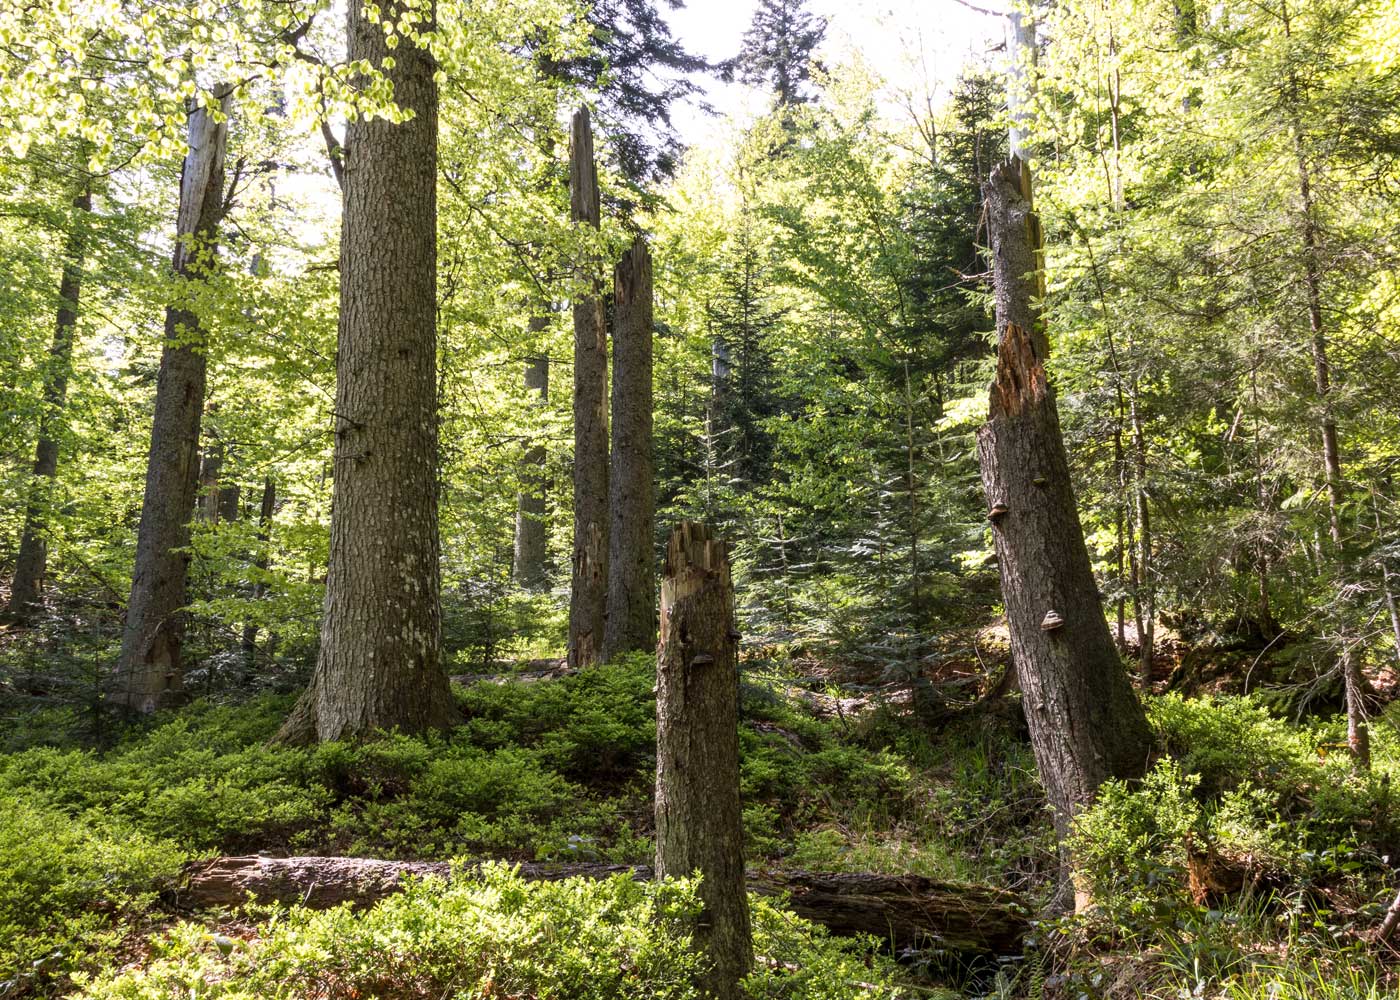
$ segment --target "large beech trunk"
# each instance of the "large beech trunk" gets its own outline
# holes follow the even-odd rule
[[[512,574],[514,582],[525,589],[540,589],[546,582],[547,528],[546,464],[547,454],[544,443],[534,443],[527,449],[521,461],[521,489],[518,495],[514,536]],[[541,353],[527,360],[524,373],[524,384],[527,392],[533,394],[532,404],[540,408],[548,404],[549,359],[540,346]],[[538,338],[549,328],[549,316],[535,316],[530,319],[529,327],[533,337]]]
[[[166,312],[163,348],[157,384],[151,441],[131,591],[111,702],[148,714],[178,695],[184,687],[180,654],[183,635],[190,519],[193,514],[199,469],[198,450],[206,381],[205,342],[197,314],[172,306]],[[216,122],[208,109],[198,108],[190,113],[188,127],[189,151],[182,170],[173,269],[182,280],[200,280],[213,266],[216,232],[224,210],[224,174],[229,96],[221,104],[224,120]]]
[[[7,611],[15,619],[24,619],[39,603],[47,566],[46,515],[48,505],[45,493],[56,477],[59,454],[59,432],[67,397],[86,248],[86,216],[92,208],[91,192],[85,188],[72,202],[73,213],[65,246],[56,323],[44,373],[42,408],[40,414],[33,475]]]
[[[654,547],[655,501],[653,446],[653,291],[651,254],[644,239],[638,236],[615,270],[609,545],[607,607],[604,650],[605,660],[628,651],[653,651],[656,643],[656,600]]]
[[[1042,291],[1040,229],[1032,207],[1029,169],[1017,157],[995,169],[984,189],[993,251],[999,343],[996,377],[991,389],[989,422],[977,434],[982,478],[990,510],[1012,650],[1024,696],[1024,706],[1039,771],[1061,839],[1068,834],[1072,818],[1107,778],[1141,776],[1146,764],[1151,734],[1110,635],[1080,524],[1054,396],[1044,371],[1049,344],[1034,306]]]
[[[684,877],[700,872],[703,913],[695,940],[711,965],[702,985],[722,1000],[739,996],[739,981],[753,968],[752,937],[745,887],[742,823],[739,790],[737,633],[728,552],[706,524],[682,523],[673,528],[667,547],[660,601],[661,637],[657,655],[657,767],[655,809],[658,876]]]
[[[410,42],[393,48],[394,67],[386,71],[396,105],[414,116],[403,123],[359,116],[349,125],[345,147],[333,496],[329,565],[319,656],[309,687],[278,736],[295,743],[365,737],[382,728],[414,732],[451,725],[457,714],[440,661],[441,626],[437,476],[438,424],[436,389],[436,187],[438,100],[434,60],[428,50]],[[391,54],[382,23],[394,23],[410,7],[388,2],[374,21],[364,19],[360,3],[349,3],[349,57],[378,65]],[[411,9],[428,20],[419,30],[433,30],[433,7],[414,4]]]
[[[888,943],[897,954],[907,948],[931,947],[971,954],[1010,954],[1018,952],[1029,923],[1016,895],[994,888],[946,883],[917,876],[891,876],[859,873],[839,874],[757,870],[747,873],[748,890],[763,896],[788,895],[790,910],[841,935],[871,934]],[[193,907],[238,906],[249,900],[327,908],[343,904],[367,907],[404,888],[404,878],[451,878],[452,866],[445,862],[395,862],[367,859],[327,857],[274,858],[260,857],[226,857],[189,864],[177,901]],[[519,874],[527,880],[598,879],[624,874],[643,882],[655,878],[654,869],[596,863],[559,865],[520,863]]]
[[[604,639],[608,574],[608,446],[608,378],[606,322],[593,259],[581,261],[575,277],[577,287],[574,305],[574,388],[573,392],[574,456],[573,460],[574,522],[568,653],[570,666],[583,667],[600,661]],[[600,206],[590,118],[586,109],[580,109],[573,118],[570,166],[571,214],[574,223],[598,229],[600,222]]]

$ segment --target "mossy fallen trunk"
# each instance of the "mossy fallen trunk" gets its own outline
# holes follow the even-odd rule
[[[888,942],[896,953],[910,947],[936,948],[967,954],[1011,954],[1017,952],[1028,925],[1025,911],[1014,894],[991,887],[948,883],[917,876],[892,876],[864,873],[824,874],[796,871],[751,870],[746,878],[750,891],[763,896],[788,895],[793,913],[842,935],[872,934]],[[449,862],[403,862],[337,857],[222,857],[188,865],[176,902],[194,908],[239,905],[249,900],[327,908],[342,904],[366,907],[402,889],[406,878],[451,876]],[[553,864],[522,863],[519,875],[528,880],[558,880],[573,877],[599,879],[621,874],[648,881],[655,877],[651,867],[597,863]]]

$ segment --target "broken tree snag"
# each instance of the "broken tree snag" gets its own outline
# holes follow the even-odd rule
[[[711,966],[700,985],[722,1000],[739,997],[739,982],[753,967],[752,935],[745,886],[742,824],[739,793],[737,631],[734,620],[733,592],[727,549],[707,525],[683,521],[673,529],[667,545],[660,601],[661,635],[657,656],[657,772],[655,809],[658,877],[686,877],[700,873],[702,912],[695,940]]]
[[[952,884],[915,876],[890,876],[860,873],[828,874],[801,872],[753,871],[746,876],[749,890],[762,896],[786,896],[792,913],[841,935],[872,934],[890,945],[896,953],[912,948],[936,948],[968,954],[1015,954],[1028,927],[1025,911],[1014,894],[987,886]],[[220,858],[188,865],[176,901],[191,908],[237,906],[249,901],[327,908],[341,904],[367,907],[403,889],[407,878],[450,878],[453,869],[447,862],[401,862],[335,857],[272,858],[259,856]],[[623,873],[641,882],[655,878],[654,868],[593,863],[563,865],[519,864],[519,875],[530,882],[576,878],[603,879]]]
[[[655,500],[653,446],[653,291],[651,255],[645,240],[639,236],[615,268],[613,351],[612,428],[608,578],[604,657],[608,660],[630,651],[654,651],[656,643],[656,601],[654,544]]]
[[[1080,524],[1054,394],[1045,372],[1048,344],[1037,309],[1044,282],[1038,273],[1040,229],[1033,216],[1030,172],[1017,158],[995,169],[984,189],[993,250],[999,342],[997,372],[990,391],[989,422],[977,433],[981,474],[990,509],[1006,509],[991,522],[1012,649],[1024,697],[1023,702],[1038,767],[1062,841],[1077,810],[1091,800],[1104,779],[1141,776],[1151,741],[1145,717],[1112,641]]]
[[[130,595],[110,703],[147,715],[181,698],[183,690],[182,644],[184,631],[190,519],[194,510],[199,472],[198,450],[207,380],[206,335],[200,316],[186,305],[167,305],[143,497]],[[232,87],[220,85],[218,106],[194,108],[188,118],[188,151],[182,168],[172,269],[182,282],[201,282],[214,271],[218,232],[225,210],[225,166]]]
[[[568,655],[571,667],[585,667],[600,661],[604,636],[608,575],[608,382],[607,331],[595,260],[587,254],[577,263],[575,276],[574,329],[574,458],[573,462],[574,524]],[[599,195],[591,125],[587,109],[580,109],[573,118],[570,164],[571,214],[574,224],[599,229],[600,222]]]

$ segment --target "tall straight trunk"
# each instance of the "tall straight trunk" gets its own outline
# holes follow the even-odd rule
[[[437,463],[438,425],[436,386],[436,191],[438,100],[434,59],[428,50],[412,43],[389,49],[382,23],[365,19],[359,2],[349,7],[349,58],[378,65],[393,52],[394,67],[386,72],[396,105],[413,116],[403,123],[359,117],[350,123],[346,136],[331,537],[320,651],[310,685],[278,736],[288,743],[366,738],[382,728],[416,732],[451,725],[458,716],[440,660],[441,626]],[[419,30],[434,29],[434,6],[391,2],[382,6],[381,21],[392,24],[411,10],[426,19]]]
[[[737,657],[738,635],[734,620],[734,598],[727,550],[706,524],[681,523],[672,531],[667,547],[660,602],[661,638],[657,656],[656,872],[659,878],[702,875],[700,894],[703,908],[695,939],[709,966],[699,985],[721,1000],[735,1000],[742,995],[737,985],[753,964],[752,936],[745,884],[739,776]]]
[[[217,437],[211,436],[202,456],[199,477],[197,515],[200,520],[215,524],[220,518],[221,508],[219,482],[224,459],[223,445]]]
[[[542,588],[546,582],[547,531],[547,501],[545,480],[546,448],[542,443],[535,443],[528,448],[521,461],[521,489],[518,495],[513,548],[512,576],[517,586],[532,590]],[[528,359],[525,366],[524,381],[526,390],[534,396],[532,403],[540,408],[548,404],[549,358],[542,353]],[[529,328],[535,340],[549,327],[549,316],[535,316],[530,319]]]
[[[197,314],[172,306],[166,311],[163,347],[157,385],[151,441],[131,591],[114,685],[113,703],[148,714],[180,694],[183,687],[181,647],[183,637],[190,519],[193,513],[199,470],[198,450],[206,380],[205,336]],[[182,170],[173,269],[182,281],[201,281],[214,267],[217,231],[224,209],[224,168],[227,140],[227,114],[231,91],[226,91],[220,106],[222,121],[216,122],[208,109],[198,108],[190,113],[188,127],[189,151]]]
[[[1259,595],[1260,629],[1265,639],[1273,639],[1278,633],[1272,610],[1270,577],[1271,573],[1271,561],[1267,539],[1261,536],[1257,548]],[[1257,385],[1257,364],[1251,369],[1251,398],[1256,414],[1253,425],[1253,453],[1257,507],[1262,515],[1269,509],[1267,490],[1265,486],[1263,453],[1257,413],[1259,405]]]
[[[1044,370],[1049,344],[1034,305],[1042,289],[1040,228],[1032,206],[1030,169],[1017,157],[995,169],[984,189],[994,261],[998,359],[988,422],[977,434],[983,484],[989,504],[1011,641],[1038,770],[1053,810],[1057,833],[1063,841],[1075,816],[1108,777],[1129,778],[1143,774],[1151,740],[1145,717],[1113,645],[1080,524],[1054,396]]]
[[[644,239],[638,236],[615,270],[610,490],[609,567],[604,652],[606,660],[626,651],[653,651],[656,643],[656,595],[654,545],[655,501],[653,443],[653,290],[651,254]]]
[[[269,474],[264,481],[260,503],[256,547],[252,561],[255,572],[250,595],[253,600],[261,599],[267,592],[263,578],[270,566],[270,556],[269,547],[271,526],[276,504],[276,483]],[[246,666],[251,667],[255,658],[258,629],[255,624],[249,623],[244,625],[241,644]]]
[[[1138,589],[1140,593],[1139,658],[1140,669],[1144,678],[1150,677],[1154,658],[1156,595],[1154,581],[1151,516],[1146,484],[1147,472],[1146,443],[1139,409],[1136,379],[1134,375],[1129,396],[1135,478],[1134,483],[1134,500],[1136,515],[1138,543]]]
[[[1286,97],[1291,101],[1290,127],[1293,139],[1302,213],[1301,228],[1304,280],[1316,396],[1321,409],[1320,430],[1322,457],[1328,500],[1329,534],[1342,586],[1346,586],[1353,568],[1343,533],[1342,520],[1344,498],[1338,427],[1333,406],[1329,349],[1322,305],[1321,246],[1312,176],[1297,108],[1301,98],[1301,85],[1290,72]],[[1370,770],[1371,756],[1364,695],[1366,687],[1358,646],[1344,639],[1340,659],[1348,726],[1348,744],[1358,770]],[[1281,9],[1285,33],[1292,35],[1286,3]],[[1339,597],[1338,605],[1346,603],[1343,595]]]
[[[15,619],[24,619],[38,606],[47,566],[46,514],[49,488],[56,477],[60,445],[58,440],[72,367],[72,357],[86,250],[86,216],[92,209],[91,193],[86,186],[72,201],[73,212],[65,244],[56,323],[44,373],[42,399],[33,473],[7,613]]]
[[[576,276],[577,298],[573,306],[574,332],[574,463],[574,526],[568,657],[575,668],[592,665],[600,660],[604,638],[608,579],[609,479],[608,381],[607,330],[594,260],[590,257],[580,262]],[[596,229],[600,227],[600,206],[590,118],[586,109],[580,109],[573,118],[570,166],[571,214],[574,223]]]

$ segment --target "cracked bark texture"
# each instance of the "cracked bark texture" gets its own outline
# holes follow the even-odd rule
[[[571,667],[586,667],[600,661],[604,639],[608,580],[609,474],[607,327],[592,256],[579,261],[576,277],[579,298],[573,304],[574,334],[574,378],[573,395],[574,455],[573,459],[574,519],[568,658]],[[586,109],[580,109],[573,117],[570,165],[571,216],[575,224],[600,228],[600,205],[590,117]]]
[[[91,192],[85,188],[73,199],[70,226],[65,243],[56,322],[46,364],[34,464],[7,614],[14,618],[23,620],[39,605],[47,564],[46,514],[48,509],[47,495],[57,474],[61,433],[78,316],[86,247],[86,216],[92,208]]]
[[[320,649],[312,681],[278,736],[290,743],[365,738],[384,728],[416,733],[453,724],[458,717],[440,661],[441,626],[437,465],[436,332],[436,188],[438,101],[434,60],[427,50],[407,41],[393,50],[394,67],[386,72],[398,107],[413,114],[405,123],[360,117],[348,126],[345,151],[331,539]],[[382,26],[363,19],[359,3],[349,4],[349,58],[379,64],[390,53]],[[381,10],[384,21],[396,21],[409,7],[391,2]],[[413,5],[428,21],[419,28],[432,30],[433,8]]]
[[[151,440],[131,590],[111,701],[146,715],[179,698],[183,687],[181,655],[190,533],[199,473],[198,450],[206,383],[205,333],[196,314],[176,303],[166,309],[163,349],[158,377]],[[188,123],[188,153],[182,169],[173,270],[182,282],[199,281],[215,267],[217,230],[224,210],[223,182],[231,91],[226,87],[218,123],[205,107],[191,111]]]
[[[667,546],[660,601],[661,639],[657,656],[657,772],[655,809],[658,877],[686,877],[700,872],[702,912],[694,941],[710,961],[700,986],[723,1000],[740,997],[738,983],[753,965],[751,924],[746,895],[739,776],[737,651],[739,637],[734,620],[733,591],[727,549],[707,525],[684,522],[674,527]]]
[[[1106,779],[1139,777],[1146,767],[1150,736],[1145,717],[1112,641],[1082,532],[1054,396],[1044,369],[1049,343],[1041,325],[1037,302],[1042,290],[1040,228],[1032,207],[1030,171],[1016,158],[996,168],[984,188],[993,251],[998,342],[997,374],[991,388],[989,421],[978,433],[979,462],[989,510],[1006,509],[991,520],[1012,647],[1037,764],[1061,840],[1069,833],[1073,817]],[[1046,630],[1041,627],[1052,610],[1064,621],[1061,627]]]
[[[654,544],[655,504],[653,440],[653,290],[651,253],[644,239],[639,235],[615,269],[609,545],[608,578],[604,657],[607,661],[626,651],[654,651],[656,644],[656,600]]]

